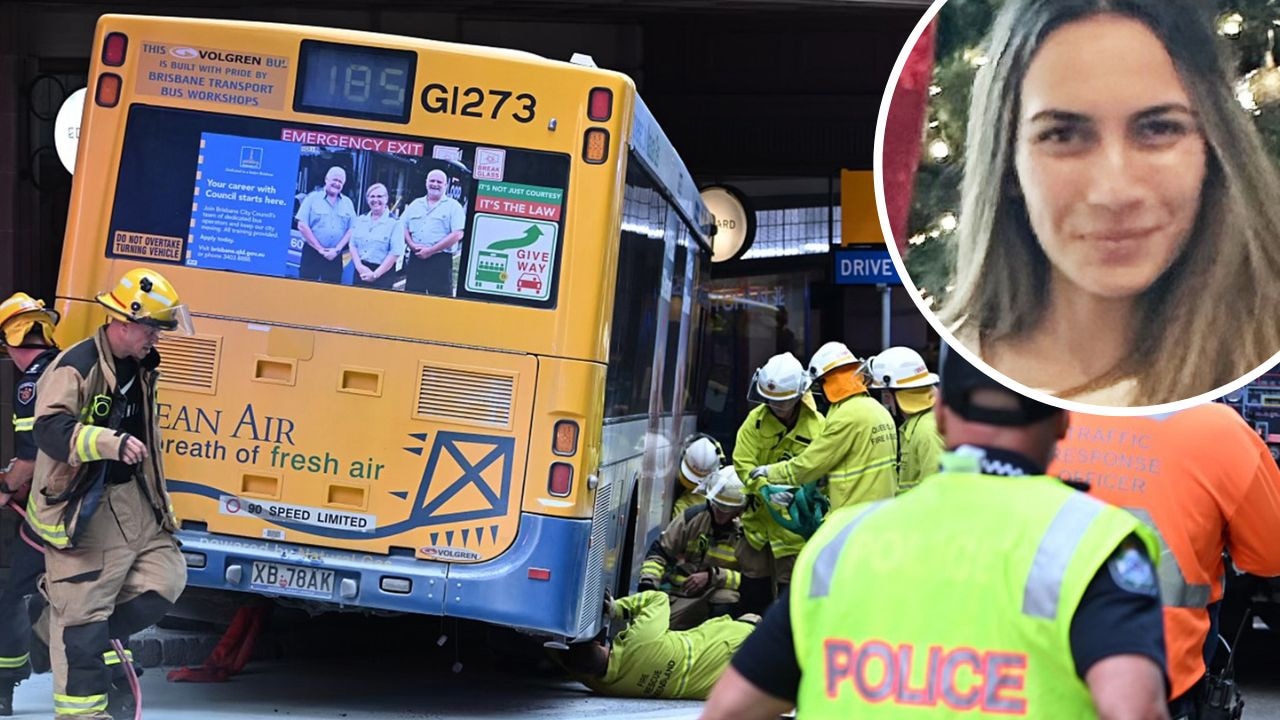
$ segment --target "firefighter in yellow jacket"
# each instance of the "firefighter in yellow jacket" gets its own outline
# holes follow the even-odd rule
[[[562,657],[562,662],[583,684],[602,695],[622,697],[649,697],[675,699],[704,699],[728,665],[734,653],[752,631],[759,616],[745,615],[736,620],[726,616],[711,619],[690,630],[680,631],[669,629],[669,597],[663,592],[645,591],[613,601],[606,601],[606,612],[613,624],[623,626],[610,640],[602,639],[573,646]]]
[[[670,523],[652,544],[641,567],[640,590],[662,590],[671,596],[670,627],[674,630],[689,629],[712,617],[730,613],[738,603],[741,578],[738,568],[738,549],[742,542],[742,532],[738,519],[747,504],[744,488],[733,467],[718,469],[695,490],[699,497],[705,497],[705,502],[691,507]]]
[[[123,638],[155,623],[173,606],[185,585],[186,568],[174,536],[176,525],[164,480],[158,422],[155,412],[158,356],[154,346],[161,331],[192,332],[189,316],[172,285],[155,270],[137,269],[126,273],[113,289],[96,297],[109,316],[94,336],[76,344],[59,355],[39,382],[34,431],[38,451],[35,480],[28,502],[28,522],[46,544],[46,572],[42,589],[50,604],[50,653],[54,677],[54,709],[58,720],[109,720],[130,715],[127,690],[112,685],[103,654],[113,638]]]
[[[822,432],[825,421],[809,391],[811,381],[801,362],[789,352],[773,356],[755,373],[748,391],[748,401],[759,404],[750,411],[738,431],[733,452],[733,465],[746,486],[750,503],[741,521],[746,542],[739,559],[744,576],[741,607],[750,612],[762,612],[774,598],[774,587],[788,584],[795,558],[804,544],[804,538],[778,524],[765,507],[759,491],[764,479],[747,477],[752,468],[791,459],[805,451]]]
[[[831,404],[821,433],[805,451],[786,461],[755,467],[749,476],[752,481],[762,479],[777,485],[799,486],[825,477],[832,509],[893,496],[896,489],[897,436],[893,418],[882,404],[869,395],[861,373],[862,364],[842,342],[828,342],[818,349],[810,361],[809,372]]]
[[[944,441],[937,429],[934,408],[938,376],[928,371],[924,361],[916,351],[910,348],[898,346],[889,348],[867,361],[868,374],[871,378],[872,387],[882,391],[882,400],[899,421],[898,432],[899,457],[896,493],[901,494],[915,487],[921,479],[935,473],[940,467],[941,457],[945,450]]]

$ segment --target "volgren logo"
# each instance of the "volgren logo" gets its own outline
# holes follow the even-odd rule
[[[199,54],[198,50],[188,47],[175,47],[170,50],[171,54],[177,57],[184,58],[196,58]]]

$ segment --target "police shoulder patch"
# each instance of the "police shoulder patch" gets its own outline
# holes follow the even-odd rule
[[[32,381],[21,382],[17,387],[16,394],[17,402],[22,405],[28,405],[34,399],[36,391],[36,383]]]
[[[1141,551],[1132,547],[1122,547],[1110,559],[1107,564],[1109,573],[1113,581],[1122,589],[1132,593],[1153,596],[1158,596],[1158,581],[1151,560]]]

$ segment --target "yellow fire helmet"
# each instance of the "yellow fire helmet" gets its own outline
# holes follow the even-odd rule
[[[175,288],[159,273],[152,269],[138,268],[126,273],[112,290],[98,294],[95,300],[106,308],[110,317],[123,321],[145,324],[167,331],[176,331],[187,336],[194,332],[186,305],[181,304]]]
[[[33,327],[39,326],[43,334],[46,346],[54,347],[54,327],[60,319],[59,312],[44,307],[43,301],[33,298],[24,292],[17,292],[0,303],[0,349],[11,347],[24,347],[24,341]]]

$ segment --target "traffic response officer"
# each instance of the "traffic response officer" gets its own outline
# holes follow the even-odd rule
[[[686,510],[705,501],[703,497],[694,491],[724,465],[725,454],[721,445],[711,436],[701,433],[696,433],[685,440],[677,475],[680,493],[673,505],[671,520],[682,516]]]
[[[934,409],[938,376],[928,371],[923,359],[914,349],[898,346],[887,349],[867,362],[873,388],[881,389],[883,401],[898,421],[898,468],[896,493],[900,494],[915,487],[923,477],[934,474],[938,470],[945,445],[936,425]]]
[[[713,691],[703,718],[770,719],[796,702],[799,718],[1013,716],[1033,718],[1166,718],[1164,656],[1158,588],[1152,561],[1157,539],[1134,517],[1044,474],[1055,444],[1067,432],[1067,413],[1013,393],[944,349],[939,425],[952,452],[944,457],[944,469],[911,492],[888,502],[867,503],[832,513],[799,557],[788,602],[777,602]]]
[[[818,349],[810,361],[809,370],[811,377],[821,384],[822,392],[831,404],[822,431],[804,451],[787,460],[759,466],[751,471],[750,478],[788,486],[799,486],[825,477],[832,509],[866,501],[892,497],[896,488],[897,435],[892,416],[882,404],[870,396],[860,372],[862,364],[842,342],[828,342]]]
[[[751,468],[791,459],[803,452],[822,431],[825,421],[809,391],[810,379],[799,359],[787,352],[772,357],[755,372],[748,390],[748,401],[758,403],[749,413],[737,432],[733,455],[733,465],[747,488],[749,505],[741,520],[746,544],[741,549],[739,560],[743,572],[742,609],[762,613],[773,599],[775,584],[784,586],[789,583],[796,556],[804,544],[805,538],[780,526],[764,506],[760,492],[764,479],[747,477]]]
[[[19,291],[0,303],[0,350],[8,353],[21,375],[15,387],[13,420],[16,455],[0,473],[0,506],[26,503],[34,470],[37,451],[33,438],[34,416],[37,380],[59,352],[53,336],[59,316],[56,311],[45,308],[43,302]],[[26,598],[35,593],[36,581],[44,569],[44,558],[38,543],[19,524],[18,541],[11,544],[13,555],[6,584],[0,594],[0,716],[12,716],[13,688],[31,674],[31,627]],[[31,614],[38,614],[38,603],[34,603]]]
[[[1066,439],[1059,444],[1050,472],[1067,480],[1088,483],[1090,495],[1128,510],[1159,531],[1163,557],[1158,572],[1164,605],[1164,627],[1171,688],[1171,716],[1195,718],[1220,629],[1215,624],[1223,594],[1224,544],[1240,570],[1263,576],[1280,576],[1280,473],[1265,443],[1234,410],[1222,404],[1208,403],[1168,415],[1137,417],[1106,417],[1073,413]],[[1230,638],[1237,628],[1220,628]]]
[[[669,597],[663,592],[645,591],[613,601],[605,600],[605,611],[612,623],[621,627],[610,640],[602,639],[576,645],[562,654],[562,663],[584,685],[603,695],[622,697],[649,697],[675,699],[705,699],[734,654],[754,628],[759,616],[745,615],[737,620],[724,616],[711,619],[690,630],[669,630]]]
[[[729,466],[716,471],[699,490],[699,497],[705,496],[704,504],[694,505],[670,523],[652,544],[641,567],[639,590],[661,590],[671,595],[670,610],[671,630],[683,630],[696,626],[706,619],[731,612],[739,601],[740,574],[738,570],[737,551],[742,542],[742,532],[738,519],[747,504],[745,490],[733,467]]]
[[[93,337],[79,342],[60,354],[39,382],[34,431],[38,450],[35,479],[28,505],[28,522],[46,543],[44,591],[51,607],[50,650],[54,676],[54,706],[57,719],[109,720],[109,693],[114,712],[127,695],[111,684],[103,655],[112,638],[123,638],[156,622],[171,608],[185,586],[185,565],[173,535],[176,525],[164,480],[158,422],[155,412],[158,354],[154,347],[161,331],[191,332],[190,319],[173,286],[155,270],[137,269],[127,272],[113,289],[96,297],[110,317]]]

